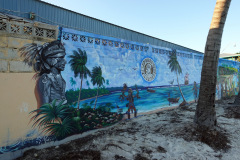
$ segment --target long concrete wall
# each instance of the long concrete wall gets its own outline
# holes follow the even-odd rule
[[[42,86],[48,83],[46,77],[52,79],[51,83],[60,88],[65,93],[66,99],[72,110],[71,118],[79,119],[73,128],[76,130],[64,137],[90,130],[100,128],[114,124],[123,118],[131,118],[142,112],[155,111],[159,109],[181,105],[184,99],[189,103],[197,101],[203,58],[203,54],[178,50],[121,39],[63,28],[61,31],[61,41],[65,48],[66,55],[57,58],[57,61],[66,63],[65,68],[61,68],[61,77],[66,80],[66,85],[58,79],[48,73],[43,73]],[[0,30],[0,103],[0,154],[12,152],[31,146],[42,144],[56,139],[57,135],[49,135],[45,133],[41,133],[43,125],[39,129],[32,127],[32,122],[29,123],[32,116],[28,113],[38,108],[35,93],[36,80],[32,78],[35,74],[32,67],[25,65],[18,49],[29,43],[34,43],[43,44],[57,39],[58,31],[57,26],[19,21],[10,21],[2,18],[0,22],[3,26]],[[218,81],[216,91],[216,99],[232,96],[237,94],[239,90],[239,70],[240,63],[226,60],[220,59],[218,69]],[[94,82],[93,77],[87,76],[82,83],[78,74],[76,77],[70,63],[75,51],[80,52],[86,52],[87,59],[86,66],[93,75],[95,70],[101,68],[102,84],[97,86]],[[81,82],[82,84],[81,100],[79,107],[80,112],[78,114],[77,105]],[[172,66],[177,64],[181,71]],[[54,104],[50,99],[47,103]],[[134,97],[130,96],[132,90]],[[99,97],[96,99],[97,92]],[[133,97],[134,101],[129,100]],[[63,117],[60,122],[64,121]]]

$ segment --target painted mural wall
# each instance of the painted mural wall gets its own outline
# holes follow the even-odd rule
[[[28,132],[25,137],[20,137],[19,140],[6,146],[0,146],[0,154],[7,152],[11,152],[31,146],[42,144],[55,140],[59,140],[71,135],[82,133],[89,130],[105,127],[116,123],[124,119],[130,119],[150,111],[156,111],[163,108],[185,105],[197,101],[198,97],[201,72],[203,58],[203,54],[199,54],[166,48],[104,36],[63,28],[60,33],[61,41],[55,41],[41,45],[30,44],[25,46],[20,50],[25,63],[33,67],[36,73],[34,77],[36,80],[35,94],[37,105],[35,109],[29,113],[29,121],[32,126],[32,130]],[[221,59],[219,61],[217,88],[216,86],[216,100],[238,94],[239,89],[239,67],[240,63]]]
[[[240,63],[235,61],[232,61],[224,59],[219,59],[218,69],[218,73],[216,91],[216,99],[218,100],[222,98],[228,98],[232,96],[237,95],[239,91],[239,84],[240,72],[239,67],[240,69]]]
[[[62,41],[66,49],[66,53],[71,56],[66,56],[67,65],[62,75],[67,82],[66,89],[66,95],[68,102],[72,102],[77,101],[78,94],[74,97],[70,96],[77,92],[81,85],[81,78],[75,76],[70,64],[71,58],[75,51],[85,52],[87,57],[86,67],[91,71],[95,67],[100,67],[102,71],[102,76],[106,81],[99,87],[104,91],[97,100],[97,106],[101,106],[105,103],[110,103],[115,107],[111,111],[117,111],[117,107],[121,108],[124,113],[129,109],[125,106],[129,102],[126,98],[130,87],[136,97],[134,100],[134,104],[138,113],[151,111],[166,107],[180,105],[183,101],[190,102],[195,100],[195,96],[198,92],[203,55],[201,54],[186,52],[144,44],[108,37],[93,34],[89,33],[76,31],[64,28],[62,32]],[[88,76],[82,80],[82,87],[85,92],[97,89],[98,85],[93,85],[91,76]],[[92,95],[83,95],[81,105],[88,103],[95,99],[96,92]]]

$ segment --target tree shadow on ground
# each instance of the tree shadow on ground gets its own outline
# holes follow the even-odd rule
[[[235,106],[230,106],[224,107],[224,111],[226,113],[222,116],[228,118],[233,118],[240,119],[240,106],[239,106],[233,105]]]

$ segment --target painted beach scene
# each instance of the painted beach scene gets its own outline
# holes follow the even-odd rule
[[[66,58],[67,62],[65,70],[62,74],[67,83],[66,88],[66,97],[69,103],[77,102],[79,97],[79,92],[81,92],[80,102],[80,107],[89,106],[93,108],[105,106],[107,104],[110,108],[111,112],[115,112],[128,113],[129,103],[133,103],[137,113],[148,112],[167,107],[174,106],[178,106],[182,104],[197,100],[199,89],[200,73],[202,60],[198,54],[194,57],[193,53],[189,53],[173,50],[166,48],[157,48],[144,44],[139,44],[135,42],[126,41],[109,37],[105,37],[84,32],[76,31],[64,28],[63,31],[62,41],[66,49]],[[71,66],[73,55],[79,53],[84,54],[86,60],[84,66],[89,72],[88,76],[86,71],[86,77],[81,78],[74,75],[75,72]],[[102,80],[100,84],[93,83],[93,78],[90,71],[97,67],[101,70],[101,74]],[[130,89],[133,98],[128,98]],[[76,109],[79,104],[75,104]],[[79,40],[75,41],[74,38]]]

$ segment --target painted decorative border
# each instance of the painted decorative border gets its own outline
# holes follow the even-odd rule
[[[141,51],[147,52],[149,49],[149,47],[148,46],[134,45],[136,44],[125,43],[123,42],[110,40],[97,38],[93,37],[88,37],[84,35],[80,35],[72,33],[64,32],[63,31],[62,36],[63,40],[70,40],[75,42],[86,43],[98,45],[107,46],[126,49]]]

